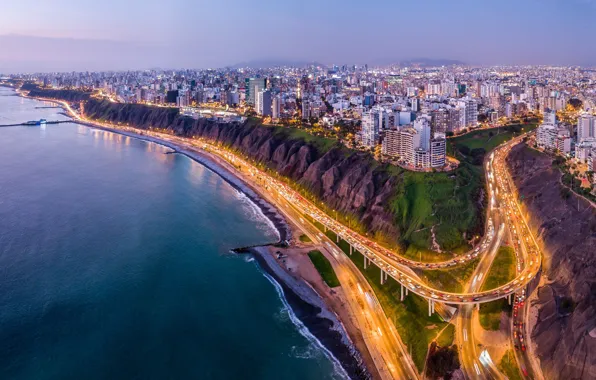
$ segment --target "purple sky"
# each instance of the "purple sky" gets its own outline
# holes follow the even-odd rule
[[[596,3],[591,0],[366,0],[307,0],[295,1],[273,0],[101,0],[20,0],[5,2],[0,9],[0,71],[131,69],[135,68],[172,67],[200,68],[225,66],[244,61],[270,59],[308,61],[312,60],[325,63],[377,63],[423,57],[460,60],[472,64],[596,64],[596,51],[593,47],[596,34]]]

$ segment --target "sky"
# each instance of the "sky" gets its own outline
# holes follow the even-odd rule
[[[475,65],[524,64],[596,65],[595,39],[596,35],[596,0],[251,0],[2,0],[0,4],[0,72],[29,71],[167,68],[199,68],[220,67],[256,60],[283,61],[313,61],[329,64],[382,64],[418,58],[453,59]]]

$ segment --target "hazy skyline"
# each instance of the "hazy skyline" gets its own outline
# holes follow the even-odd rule
[[[422,57],[459,60],[471,64],[545,64],[596,65],[596,51],[591,48],[596,31],[596,6],[593,0],[527,0],[445,1],[441,0],[403,1],[306,0],[299,2],[222,0],[217,2],[201,0],[144,0],[105,0],[101,2],[86,0],[19,0],[0,7],[0,71],[138,69],[155,67],[192,68],[220,67],[252,60],[316,61],[328,64],[357,63],[379,64]]]

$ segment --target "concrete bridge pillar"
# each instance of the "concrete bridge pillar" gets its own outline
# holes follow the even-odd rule
[[[363,258],[364,256],[364,269],[367,269],[367,258],[364,254]]]
[[[339,233],[336,233],[336,243],[339,243],[340,239],[340,237]]]
[[[352,255],[353,253],[353,247],[350,243],[349,248],[349,254]]]
[[[380,268],[380,284],[383,285],[385,281],[385,276],[384,272],[382,268]]]
[[[404,298],[404,288],[403,284],[400,283],[400,289],[401,293],[400,300],[401,301],[403,302]]]
[[[324,230],[326,234],[327,231],[327,227],[328,226],[324,225]]]
[[[429,299],[428,302],[428,316],[430,317],[432,314],[432,300]]]
[[[510,294],[507,296],[508,302],[508,304],[511,305],[512,299],[512,294]]]

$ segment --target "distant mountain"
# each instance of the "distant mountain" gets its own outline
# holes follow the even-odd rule
[[[444,66],[459,65],[466,65],[466,63],[458,60],[446,59],[417,58],[413,59],[402,60],[387,58],[383,59],[379,59],[370,63],[374,65],[383,66],[397,65],[402,66],[409,66],[432,67]]]
[[[300,61],[284,60],[266,59],[264,60],[258,60],[246,61],[242,62],[229,66],[231,68],[250,68],[254,69],[261,68],[267,68],[284,66],[293,67],[304,67],[312,65],[326,67],[328,66],[315,61]]]

